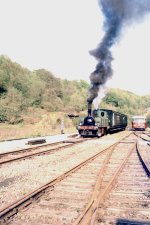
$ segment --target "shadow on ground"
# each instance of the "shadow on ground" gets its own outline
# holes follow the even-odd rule
[[[116,223],[116,225],[150,225],[150,220],[149,222],[147,221],[143,222],[145,221],[128,220],[120,219],[118,219]]]

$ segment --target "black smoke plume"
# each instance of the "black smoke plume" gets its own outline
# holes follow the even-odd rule
[[[96,49],[90,52],[90,54],[96,58],[98,62],[95,71],[92,72],[90,76],[91,85],[89,91],[89,96],[87,100],[91,104],[96,97],[97,97],[99,92],[109,78],[111,78],[113,72],[111,67],[111,63],[113,58],[111,52],[111,48],[117,41],[124,26],[126,26],[133,22],[136,22],[140,20],[145,14],[150,12],[150,0],[99,0],[99,2],[100,6],[105,18],[104,24],[104,28],[105,34],[101,42]]]

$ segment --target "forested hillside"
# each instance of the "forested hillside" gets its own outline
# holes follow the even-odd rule
[[[150,110],[150,95],[143,96],[139,96],[131,92],[122,90],[120,89],[110,89],[107,93],[102,102],[101,105],[104,108],[110,108],[116,111],[118,111],[126,114],[130,117],[129,118],[134,115],[145,115],[150,118],[150,114],[149,116]]]
[[[0,58],[0,121],[3,122],[7,121],[11,123],[19,122],[22,118],[21,119],[21,114],[31,108],[36,108],[43,109],[49,112],[60,111],[67,112],[74,111],[78,112],[86,108],[86,100],[88,85],[85,81],[74,81],[62,80],[56,77],[50,72],[43,69],[38,70],[34,71],[30,71],[27,69],[22,67],[18,64],[13,62],[8,58],[2,55]]]
[[[12,124],[22,122],[24,118],[23,115],[30,111],[34,109],[39,110],[43,110],[47,112],[56,112],[77,113],[79,114],[84,111],[86,112],[87,107],[86,100],[88,92],[88,83],[82,80],[80,81],[72,81],[59,79],[50,72],[43,69],[31,71],[12,61],[6,56],[0,56],[0,122],[7,122]],[[127,91],[125,91],[118,89],[109,89],[100,106],[103,108],[108,108],[116,110],[124,113],[130,116],[138,114],[145,114],[149,111],[150,107],[150,95],[146,96],[139,96]]]

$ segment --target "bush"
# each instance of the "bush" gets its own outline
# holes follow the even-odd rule
[[[6,122],[7,121],[6,110],[4,108],[0,108],[0,122]]]

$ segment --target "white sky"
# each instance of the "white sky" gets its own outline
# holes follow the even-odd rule
[[[44,68],[52,72],[55,76],[68,79],[81,79],[89,82],[89,75],[94,70],[97,63],[93,57],[89,55],[89,51],[95,48],[102,39],[103,31],[102,32],[103,17],[98,5],[97,0],[12,0],[0,0],[0,54],[5,54],[12,60],[31,70],[42,68]],[[108,82],[107,86],[128,90],[140,95],[150,94],[150,16],[147,16],[142,22],[124,30],[119,42],[113,47],[112,52],[114,57],[113,66],[114,73],[112,79]]]

